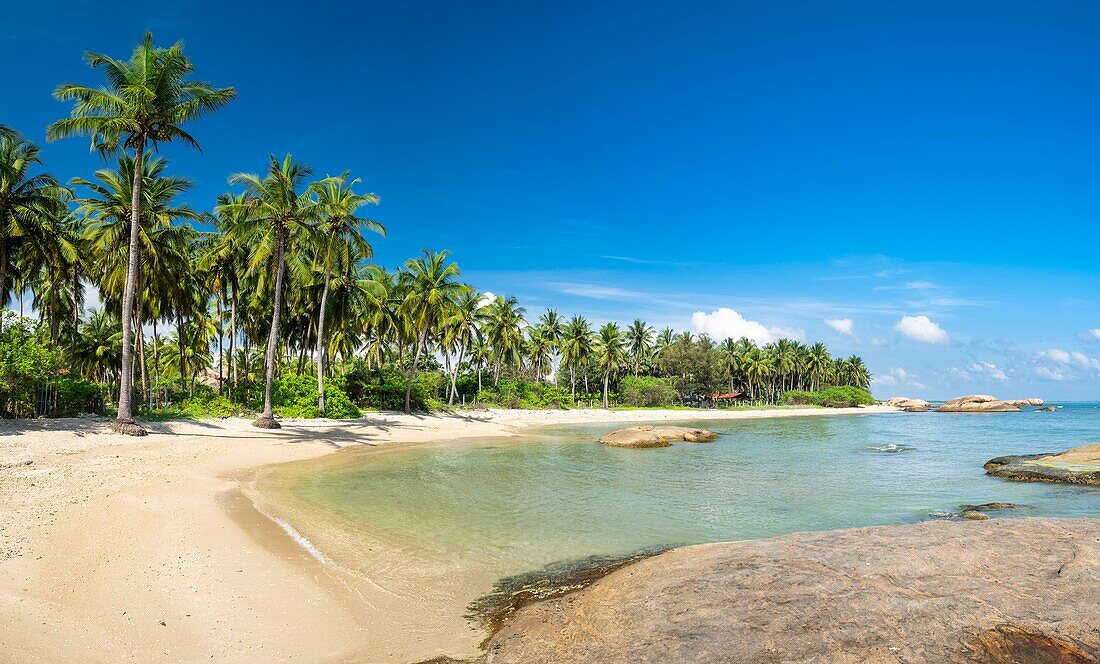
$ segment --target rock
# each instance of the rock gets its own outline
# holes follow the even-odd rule
[[[1019,481],[1039,481],[1100,486],[1100,442],[1073,448],[1063,452],[1052,452],[1036,454],[997,457],[983,464],[988,475]]]
[[[974,520],[987,520],[991,518],[980,511],[973,509],[965,509],[959,512],[959,516],[965,519]]]
[[[991,502],[978,505],[964,505],[960,506],[960,510],[965,511],[978,511],[980,512],[989,511],[1012,510],[1024,508],[1025,506],[1007,502]]]
[[[1041,399],[1037,398],[1026,398],[1024,399],[1007,400],[1006,403],[1019,407],[1032,406],[1043,406],[1045,402]]]
[[[488,642],[484,661],[490,664],[565,662],[604,664],[674,662],[1096,662],[1100,646],[1100,604],[1095,600],[1100,577],[1100,519],[1005,519],[986,521],[934,521],[919,524],[797,534],[765,540],[700,545],[671,550],[620,569],[580,591],[520,608]]]
[[[968,395],[949,400],[939,407],[936,412],[947,413],[974,412],[984,413],[993,412],[1019,412],[1020,408],[988,395]]]
[[[1041,408],[1037,408],[1035,412],[1056,412],[1057,409],[1058,408],[1052,405],[1050,406],[1043,407]]]
[[[702,429],[673,426],[636,426],[613,431],[599,438],[600,443],[618,447],[647,448],[667,447],[674,441],[699,442],[709,442],[714,440],[718,437],[717,433]]]
[[[931,403],[927,401],[919,399],[913,399],[905,397],[894,397],[886,400],[885,405],[899,408],[906,412],[927,412],[931,407]]]

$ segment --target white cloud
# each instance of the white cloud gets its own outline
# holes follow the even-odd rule
[[[937,324],[924,315],[916,316],[903,316],[894,328],[906,336],[915,340],[927,343],[943,344],[949,341],[947,333]]]
[[[1043,358],[1051,360],[1061,365],[1077,367],[1088,370],[1100,370],[1100,360],[1088,356],[1083,353],[1076,351],[1069,351],[1055,348],[1042,351],[1037,354]]]
[[[926,281],[911,281],[906,283],[906,288],[914,290],[924,290],[937,288],[936,284]]]
[[[1059,368],[1051,368],[1044,366],[1038,366],[1035,371],[1038,376],[1048,379],[1058,381],[1065,381],[1071,377]]]
[[[993,380],[1002,382],[1009,380],[1006,372],[993,363],[982,361],[971,363],[969,370],[974,373],[986,376]]]
[[[1092,341],[1100,341],[1100,328],[1092,328],[1094,329],[1087,330],[1085,334],[1086,338]]]
[[[877,338],[871,338],[869,342],[871,346],[883,346],[887,344],[887,342],[885,339]]]
[[[901,367],[890,367],[886,373],[882,374],[878,374],[873,377],[872,383],[876,385],[887,386],[907,385],[915,388],[922,389],[926,387],[923,383],[919,381],[918,377]]]
[[[841,319],[825,319],[824,321],[826,325],[843,335],[850,336],[854,336],[854,324],[852,319],[848,318]]]
[[[644,296],[644,293],[624,289],[616,287],[603,286],[595,284],[573,283],[559,284],[561,292],[582,297],[604,300],[627,300],[640,298]]]
[[[691,325],[696,332],[704,333],[717,340],[746,337],[760,344],[771,342],[783,337],[800,340],[805,337],[805,331],[774,326],[768,327],[761,323],[746,319],[734,309],[723,307],[708,314],[702,311],[695,312],[691,318]]]
[[[487,306],[495,300],[497,296],[491,291],[486,291],[480,295],[482,296],[480,297],[478,306],[483,307]]]

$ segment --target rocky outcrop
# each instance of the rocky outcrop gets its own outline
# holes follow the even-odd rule
[[[1005,402],[1016,407],[1039,406],[1043,406],[1045,403],[1043,399],[1035,398],[1027,398],[1023,399],[1008,400]]]
[[[912,399],[905,397],[894,397],[886,401],[885,405],[899,408],[906,412],[927,412],[931,407],[931,403],[927,401],[919,399]]]
[[[1004,412],[1019,412],[1020,408],[988,395],[968,395],[951,399],[938,408],[935,412],[946,413],[981,413]]]
[[[703,429],[673,426],[636,426],[613,431],[599,438],[600,443],[618,447],[641,448],[651,448],[666,447],[675,441],[698,442],[709,442],[714,440],[718,437],[717,433]]]
[[[1001,519],[986,521],[944,521],[840,531],[795,534],[767,540],[703,545],[671,550],[618,570],[581,591],[520,608],[488,642],[484,661],[493,664],[560,662],[592,663],[721,662],[1097,662],[1100,655],[1100,604],[1095,600],[1100,577],[1100,520]]]
[[[1041,408],[1037,408],[1035,412],[1057,412],[1057,407],[1052,405],[1050,406],[1046,406]]]
[[[1019,481],[1038,481],[1100,486],[1100,442],[1078,447],[1062,452],[1052,452],[1035,454],[997,457],[983,465],[988,475]]]

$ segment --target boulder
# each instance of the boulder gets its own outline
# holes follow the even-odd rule
[[[613,431],[599,438],[600,443],[618,447],[641,448],[651,448],[666,447],[675,441],[698,442],[709,442],[714,440],[718,437],[717,433],[702,429],[674,426],[636,426]]]
[[[568,662],[584,664],[691,662],[1076,662],[1096,662],[1100,646],[1100,603],[1095,600],[1100,577],[1100,519],[1004,519],[925,522],[918,524],[796,534],[764,540],[708,544],[674,549],[621,568],[580,591],[521,607],[488,641],[483,659],[487,664]]]
[[[988,475],[1019,481],[1037,481],[1100,486],[1100,443],[1093,443],[1061,452],[1053,452],[1025,455],[1004,456],[992,459],[983,465]]]
[[[919,399],[912,399],[905,397],[894,397],[886,401],[885,405],[899,408],[906,412],[927,412],[931,407],[931,403],[927,401]]]
[[[1005,402],[1016,407],[1035,406],[1042,406],[1045,404],[1044,400],[1037,398],[1027,398],[1023,399],[1008,400]]]
[[[1046,406],[1041,408],[1037,408],[1035,412],[1056,412],[1057,409],[1058,408],[1052,405],[1050,406]]]
[[[947,413],[979,413],[1002,412],[1019,412],[1020,408],[989,395],[968,395],[951,399],[938,408],[936,412]]]

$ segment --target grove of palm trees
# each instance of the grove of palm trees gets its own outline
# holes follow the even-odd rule
[[[428,250],[392,270],[374,263],[372,243],[384,240],[387,226],[370,216],[381,200],[350,172],[321,176],[297,155],[255,155],[256,172],[226,175],[226,192],[201,210],[181,201],[194,180],[173,170],[168,144],[201,145],[201,118],[233,102],[236,91],[199,81],[181,43],[163,49],[147,34],[127,60],[89,52],[86,61],[104,78],[99,88],[64,84],[55,91],[70,113],[47,126],[47,141],[84,137],[92,143],[87,175],[62,182],[43,165],[38,144],[13,128],[0,127],[0,305],[37,312],[33,319],[9,312],[0,317],[0,413],[12,417],[115,411],[115,430],[137,436],[146,432],[134,419],[194,415],[224,416],[256,413],[255,426],[278,428],[277,416],[357,418],[361,408],[417,410],[485,404],[513,407],[712,405],[714,393],[741,393],[752,404],[813,403],[828,405],[869,402],[870,374],[860,357],[833,358],[825,346],[782,339],[760,346],[745,338],[716,340],[666,328],[658,331],[639,319],[623,325],[548,310],[535,315],[510,296],[487,297],[465,282],[450,252]],[[99,307],[88,306],[91,292],[98,292]]]

